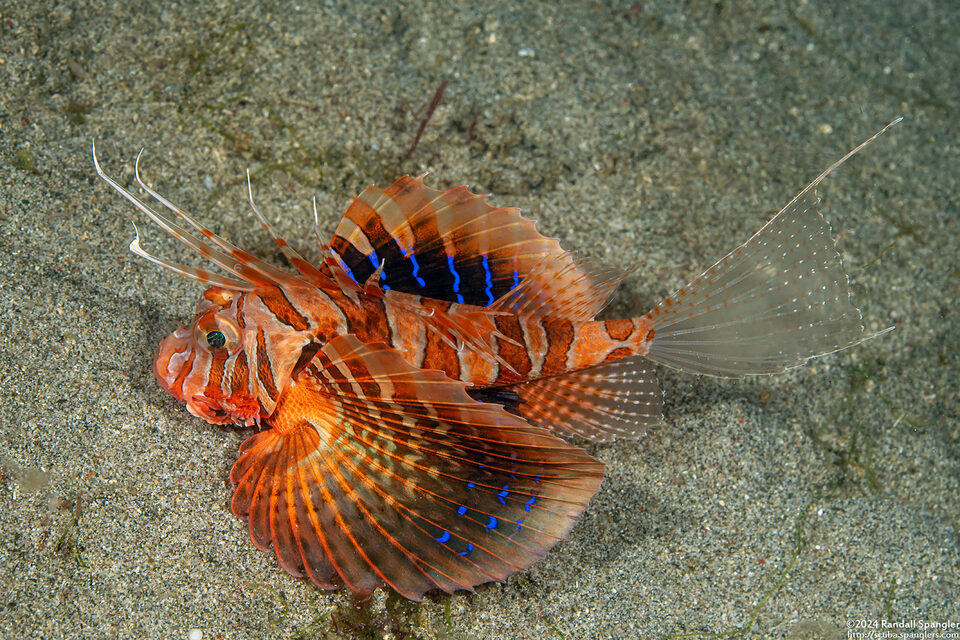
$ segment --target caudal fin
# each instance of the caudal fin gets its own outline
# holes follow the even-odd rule
[[[875,336],[865,331],[860,310],[851,303],[848,279],[826,221],[817,210],[819,199],[815,189],[830,173],[896,123],[899,117],[823,172],[749,240],[712,266],[687,286],[666,299],[646,315],[656,332],[646,357],[686,372],[725,377],[774,373],[800,365],[808,359],[848,347]]]

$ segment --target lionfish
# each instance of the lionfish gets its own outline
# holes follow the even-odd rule
[[[153,209],[101,170],[93,148],[96,173],[160,227],[228,274],[221,275],[159,258],[141,248],[139,230],[129,247],[135,254],[207,286],[190,327],[177,329],[160,343],[153,370],[161,386],[209,423],[257,426],[258,432],[244,441],[230,478],[236,484],[231,511],[248,521],[250,537],[259,550],[274,552],[283,570],[330,590],[342,584],[363,595],[384,584],[413,601],[436,589],[452,594],[527,569],[568,533],[602,483],[604,464],[557,435],[597,441],[636,436],[661,421],[662,398],[653,362],[691,373],[725,377],[776,373],[873,337],[865,332],[827,223],[817,209],[816,187],[828,174],[890,127],[893,122],[822,173],[752,237],[643,316],[603,321],[594,319],[629,270],[612,269],[565,251],[513,208],[495,207],[463,186],[441,192],[425,186],[423,178],[402,177],[385,190],[370,186],[351,203],[318,264],[311,263],[276,234],[254,203],[248,175],[249,205],[297,273],[266,263],[204,227],[140,180],[138,155],[135,182],[163,207]]]

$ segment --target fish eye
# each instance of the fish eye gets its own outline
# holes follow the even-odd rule
[[[213,349],[218,349],[224,347],[226,343],[226,337],[222,332],[218,330],[207,332],[206,337],[207,345]]]

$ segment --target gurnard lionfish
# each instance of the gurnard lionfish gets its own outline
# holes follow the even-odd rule
[[[261,551],[272,549],[284,570],[331,590],[341,582],[362,595],[384,584],[415,601],[433,589],[450,593],[505,578],[530,566],[566,535],[602,482],[603,464],[557,435],[599,440],[636,436],[661,420],[662,398],[654,362],[692,373],[728,377],[781,372],[813,358],[868,339],[827,223],[817,210],[816,186],[834,169],[881,134],[882,130],[821,174],[751,238],[641,317],[594,320],[628,270],[612,269],[565,251],[513,208],[494,207],[462,186],[441,192],[425,186],[422,178],[402,177],[385,190],[370,186],[351,203],[318,264],[312,264],[274,233],[249,196],[253,211],[297,273],[288,272],[258,259],[205,228],[136,177],[137,185],[163,207],[153,209],[103,172],[93,152],[97,173],[160,227],[228,274],[221,275],[158,258],[141,249],[138,234],[129,246],[134,253],[207,286],[190,327],[177,329],[161,342],[153,367],[161,386],[209,423],[255,426],[231,472],[233,513],[248,520],[250,536]]]

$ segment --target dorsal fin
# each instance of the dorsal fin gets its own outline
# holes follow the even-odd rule
[[[443,192],[425,186],[422,177],[403,176],[385,190],[371,186],[364,190],[348,208],[331,242],[331,247],[356,282],[364,282],[377,268],[382,268],[381,285],[385,288],[450,302],[487,306],[515,287],[543,261],[565,268],[576,268],[574,257],[562,249],[556,239],[545,237],[536,230],[534,222],[523,217],[517,208],[496,208],[487,203],[484,196],[473,194],[463,185]]]
[[[522,317],[557,318],[584,321],[592,320],[605,306],[622,280],[633,271],[633,267],[623,270],[614,269],[597,261],[565,252],[560,258],[544,259],[530,271],[519,286],[509,291],[491,305],[492,309],[516,314]]]

